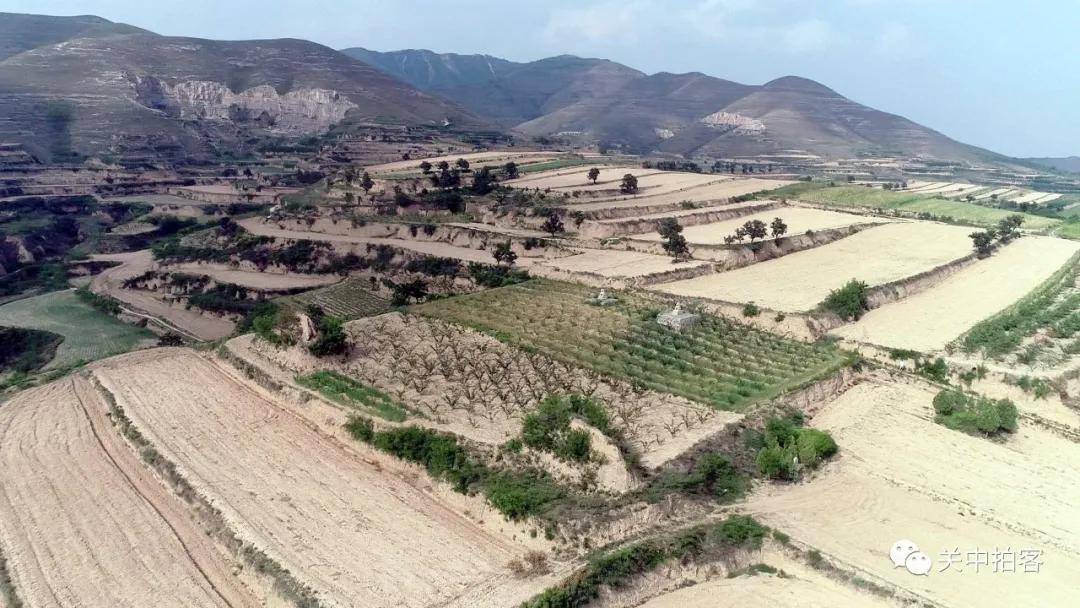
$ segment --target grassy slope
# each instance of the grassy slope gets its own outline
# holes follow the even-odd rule
[[[665,308],[661,304],[622,293],[618,305],[599,307],[585,302],[596,294],[585,286],[535,279],[523,284],[439,300],[414,307],[414,311],[473,327],[510,344],[567,363],[640,384],[649,389],[679,395],[724,409],[744,410],[751,404],[777,395],[837,369],[848,361],[844,353],[833,347],[796,342],[722,318],[705,315],[696,327],[678,334],[655,323],[655,314]]]
[[[84,361],[91,361],[127,351],[154,339],[154,335],[149,331],[129,325],[94,308],[78,299],[72,290],[65,290],[23,299],[0,306],[0,325],[29,328],[52,332],[64,336],[64,340],[57,349],[55,357],[46,369],[61,367]]]

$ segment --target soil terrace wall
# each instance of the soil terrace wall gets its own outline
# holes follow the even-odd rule
[[[440,242],[455,246],[481,250],[493,248],[495,244],[510,240],[514,251],[521,257],[541,257],[545,258],[562,257],[576,253],[560,246],[549,238],[502,234],[459,225],[445,224],[417,224],[386,222],[372,222],[354,226],[351,221],[320,218],[310,225],[301,220],[281,221],[275,223],[285,229],[324,234],[368,238],[384,238],[411,241]],[[532,239],[539,240],[539,245],[526,249],[525,244]]]
[[[621,220],[588,221],[582,224],[580,232],[583,237],[596,238],[606,238],[618,235],[631,234],[638,234],[656,231],[662,218],[629,217]],[[758,205],[725,208],[719,205],[703,208],[699,212],[680,215],[676,217],[681,226],[693,226],[727,220],[760,212],[781,206],[778,201],[766,201]]]

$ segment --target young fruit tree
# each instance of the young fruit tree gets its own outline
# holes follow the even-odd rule
[[[665,251],[674,258],[675,261],[686,260],[689,256],[689,250],[686,238],[682,235],[683,227],[673,218],[665,218],[660,221],[658,231],[663,240],[662,246]]]
[[[592,181],[595,185],[600,174],[599,168],[593,167],[588,172],[588,179]]]

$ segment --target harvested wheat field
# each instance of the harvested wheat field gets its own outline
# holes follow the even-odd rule
[[[814,308],[826,298],[831,290],[837,289],[853,278],[872,286],[901,280],[955,261],[971,253],[970,228],[922,222],[899,222],[873,227],[827,245],[727,272],[659,285],[654,289],[681,296],[700,297],[731,302],[752,302],[771,309],[788,312],[808,311]]]
[[[739,196],[776,189],[795,182],[781,180],[750,178],[736,178],[717,181],[694,187],[688,187],[665,193],[644,191],[634,196],[623,195],[582,203],[572,203],[567,207],[575,211],[594,212],[607,209],[620,208],[648,207],[666,205],[675,205],[684,201],[698,203],[722,201]]]
[[[801,207],[785,207],[777,209],[773,209],[724,221],[685,227],[682,234],[690,244],[709,245],[724,244],[724,237],[733,235],[736,229],[749,221],[759,220],[768,225],[779,216],[788,226],[788,236],[802,234],[809,230],[818,231],[846,227],[859,224],[878,223],[887,223],[887,219]],[[661,241],[661,237],[657,231],[633,237],[638,240]]]
[[[141,462],[106,416],[107,405],[87,379],[71,377],[25,392],[0,407],[0,546],[19,596],[26,606],[115,606],[236,607],[261,605],[231,572],[232,566],[194,523],[184,504]]]
[[[1051,276],[1080,248],[1080,243],[1046,237],[1026,236],[1004,247],[991,256],[957,272],[930,289],[870,311],[857,322],[834,330],[833,334],[847,339],[894,348],[910,349],[925,352],[940,350],[980,321],[997,313],[1021,298]]]
[[[656,169],[644,169],[639,166],[621,166],[605,164],[593,164],[540,172],[504,182],[507,186],[522,188],[534,188],[560,190],[566,189],[570,190],[582,189],[586,186],[593,186],[593,182],[588,177],[589,171],[594,168],[600,171],[596,185],[605,188],[618,188],[624,175],[629,173],[639,178],[662,172]]]
[[[544,260],[529,270],[537,274],[544,274],[544,269],[550,269],[573,275],[577,274],[592,275],[607,279],[635,278],[664,273],[683,271],[691,271],[708,267],[710,263],[702,261],[691,261],[674,264],[670,257],[645,253],[623,250],[595,249],[583,249],[580,254]]]
[[[166,266],[162,270],[206,275],[218,282],[235,284],[252,289],[271,291],[323,287],[340,281],[341,277],[335,274],[278,273],[237,269],[224,264],[202,263],[193,262]]]
[[[654,598],[640,605],[640,608],[746,608],[750,607],[805,608],[882,608],[895,605],[867,592],[843,584],[777,551],[765,551],[757,561],[779,570],[783,574],[753,573],[727,578],[719,578],[690,585]]]
[[[1075,600],[1075,582],[1080,574],[1080,527],[1075,507],[1080,499],[1080,471],[1067,464],[1080,458],[1080,446],[1037,427],[1024,425],[1003,444],[953,431],[932,422],[932,389],[881,380],[862,383],[829,404],[815,417],[813,425],[831,432],[842,447],[839,458],[808,483],[795,486],[769,486],[752,496],[747,507],[765,522],[791,535],[794,541],[811,545],[837,564],[903,588],[931,602],[946,606],[999,605],[1028,605],[1033,596],[1044,606],[1067,606]],[[903,568],[894,568],[888,556],[890,546],[901,538],[913,541],[934,563],[929,576],[915,576]],[[1026,549],[1039,550],[1040,572],[1024,572],[1026,559],[1017,556]],[[1017,555],[1008,573],[1009,562],[995,561],[994,552]],[[958,561],[948,565],[948,552],[959,551]]]
[[[191,351],[172,349],[110,360],[94,372],[139,429],[200,493],[221,509],[240,537],[258,547],[314,589],[327,606],[449,606],[510,605],[531,596],[544,581],[536,578],[528,583],[510,578],[505,565],[524,550],[484,530],[444,504],[432,493],[360,456],[368,448],[343,444],[236,380]]]

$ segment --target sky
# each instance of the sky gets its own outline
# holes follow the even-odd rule
[[[560,54],[607,58],[647,72],[700,72],[749,84],[760,84],[787,74],[815,79],[855,101],[912,119],[956,139],[1013,156],[1080,156],[1080,0],[623,0],[467,0],[445,1],[423,0],[191,0],[152,2],[145,0],[0,0],[0,11],[64,15],[93,14],[165,34],[219,39],[304,38],[336,48],[359,46],[381,51],[420,47],[440,52],[484,53],[522,62]]]

